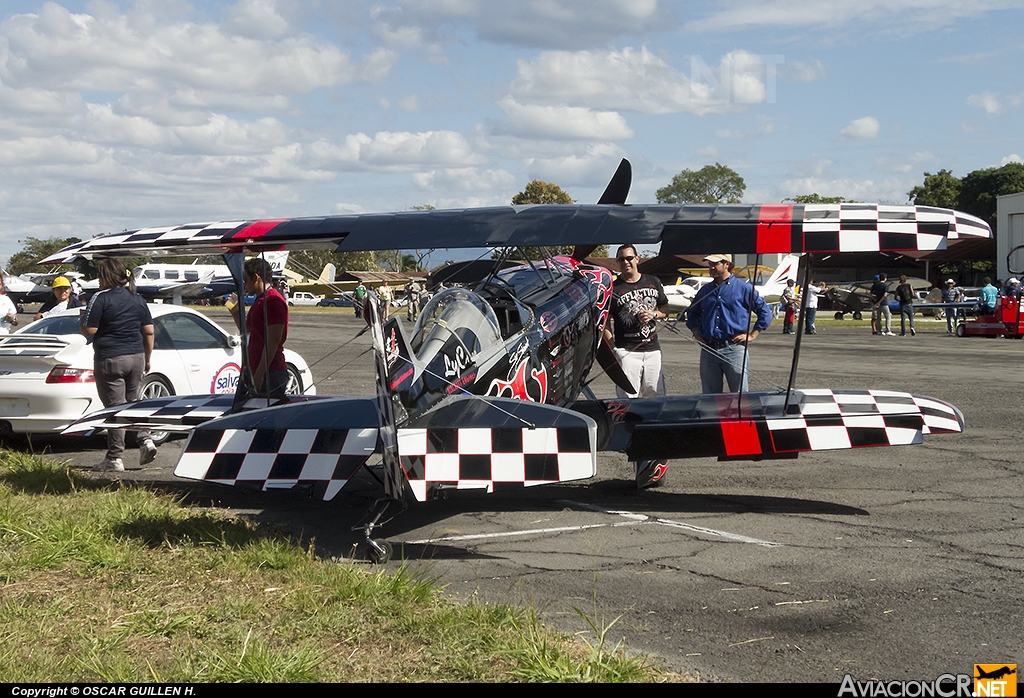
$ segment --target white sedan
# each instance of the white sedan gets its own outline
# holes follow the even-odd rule
[[[27,433],[58,432],[82,416],[103,407],[96,390],[93,372],[93,348],[79,332],[79,309],[58,313],[29,324],[14,334],[0,337],[0,433]],[[154,320],[155,343],[150,372],[145,376],[140,399],[174,395],[234,393],[240,375],[241,343],[238,336],[229,334],[202,314],[181,306],[150,304],[149,308]],[[316,394],[312,375],[306,362],[295,352],[285,349],[285,358],[289,375],[288,394]]]

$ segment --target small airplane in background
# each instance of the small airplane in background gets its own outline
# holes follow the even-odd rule
[[[85,433],[108,426],[189,433],[174,474],[180,477],[263,489],[305,489],[315,498],[330,499],[377,453],[385,497],[372,508],[363,527],[368,557],[379,562],[391,558],[391,545],[371,536],[390,506],[432,499],[462,490],[498,491],[594,477],[598,451],[622,452],[632,461],[706,457],[758,460],[792,458],[805,451],[917,444],[926,435],[963,431],[963,414],[943,400],[887,390],[794,389],[800,333],[788,389],[727,394],[597,399],[589,387],[596,364],[623,390],[635,391],[602,335],[611,306],[613,282],[609,271],[584,261],[598,244],[661,244],[661,254],[823,253],[945,248],[947,238],[992,236],[987,223],[965,214],[927,207],[855,204],[775,205],[624,205],[632,174],[624,160],[597,205],[512,206],[241,222],[129,232],[73,244],[44,261],[57,264],[80,257],[179,254],[186,251],[222,252],[238,283],[244,254],[286,248],[330,249],[338,252],[439,246],[499,249],[496,269],[473,287],[444,290],[429,300],[410,336],[397,316],[383,323],[372,294],[365,307],[376,360],[376,397],[266,396],[241,386],[234,396],[176,396],[110,408],[88,415],[64,433]],[[576,245],[572,255],[500,268],[519,247]]]
[[[43,302],[52,298],[52,281],[61,275],[70,280],[74,286],[82,287],[83,274],[74,271],[62,272],[34,273],[19,275],[10,274],[5,271],[4,276],[6,293],[14,302],[20,304],[24,303]]]
[[[704,285],[712,281],[711,276],[690,276],[673,285],[668,285],[664,287],[668,303],[668,313],[676,315],[676,321],[681,320],[690,306],[697,292]],[[778,303],[782,293],[785,289],[790,278],[796,282],[799,267],[800,255],[791,255],[783,258],[769,278],[764,284],[755,287],[758,292],[769,304]]]

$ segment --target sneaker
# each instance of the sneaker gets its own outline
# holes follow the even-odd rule
[[[92,470],[98,472],[110,471],[117,472],[124,472],[124,466],[121,458],[109,459],[111,458],[105,458],[102,462],[98,463],[92,467]]]
[[[910,329],[911,336],[916,336],[916,330],[913,328]]]
[[[884,336],[896,336],[895,333],[894,333],[890,331],[890,332],[883,333],[886,335]]]
[[[667,470],[668,460],[650,460],[637,462],[637,473],[636,477],[637,489],[642,489],[654,486],[660,486],[662,480]]]
[[[151,439],[145,439],[139,447],[140,457],[140,465],[147,465],[155,460],[157,453],[157,447]]]

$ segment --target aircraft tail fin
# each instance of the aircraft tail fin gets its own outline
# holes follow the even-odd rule
[[[327,284],[334,283],[336,278],[336,266],[332,263],[327,263],[324,267],[318,279],[318,283],[325,283]]]
[[[282,274],[286,266],[289,254],[288,250],[283,251],[265,252],[262,255],[263,257],[271,267],[274,274],[278,275]]]
[[[594,477],[596,473],[597,424],[589,417],[560,407],[520,400],[488,397],[466,396],[456,398],[424,414],[398,430],[398,452],[413,495],[419,501],[424,501],[445,490],[506,490]]]
[[[793,278],[794,282],[799,282],[798,275],[800,255],[787,255],[778,265],[770,277],[765,283],[765,287],[778,285],[785,286],[788,280]]]
[[[627,159],[623,158],[597,203],[608,205],[625,205],[631,185],[632,172],[630,163]],[[582,260],[592,253],[597,246],[591,245],[576,245],[571,256],[574,260]]]

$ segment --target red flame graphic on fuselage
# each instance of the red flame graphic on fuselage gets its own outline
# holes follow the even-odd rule
[[[539,399],[535,399],[530,393],[527,386],[526,372],[528,359],[524,359],[517,367],[513,376],[507,381],[496,379],[492,380],[487,392],[488,396],[512,398],[535,402],[545,402],[547,393],[547,379],[546,370],[543,365],[539,370],[531,369],[530,373],[539,390]]]

